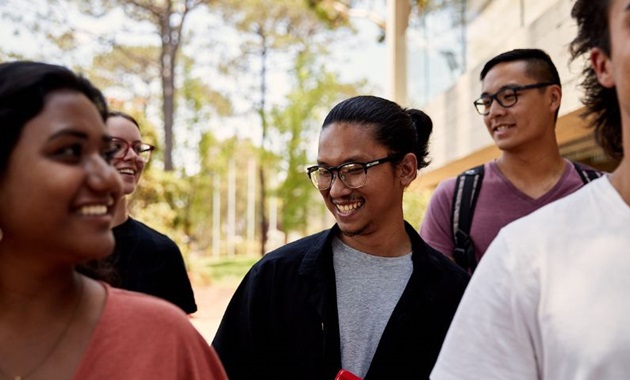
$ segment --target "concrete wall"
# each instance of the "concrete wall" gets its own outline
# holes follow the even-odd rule
[[[481,116],[477,114],[472,103],[480,94],[479,74],[484,63],[492,57],[502,52],[516,48],[540,48],[549,53],[557,67],[563,84],[563,99],[560,111],[560,117],[573,111],[580,107],[579,99],[581,95],[576,88],[577,78],[581,70],[580,64],[569,67],[569,58],[568,45],[576,33],[575,25],[569,14],[573,0],[492,0],[484,2],[476,1],[477,7],[471,10],[478,14],[469,23],[467,30],[467,54],[468,70],[458,78],[454,85],[422,107],[434,120],[434,132],[430,149],[433,162],[428,170],[435,170],[453,161],[472,154],[493,144],[487,132]]]

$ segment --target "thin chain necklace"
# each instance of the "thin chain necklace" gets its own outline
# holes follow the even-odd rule
[[[62,330],[60,334],[54,342],[49,350],[35,367],[23,375],[17,375],[11,376],[0,367],[0,373],[4,379],[4,377],[15,380],[25,380],[39,370],[47,361],[60,345],[74,320],[82,300],[84,289],[84,282],[79,276],[79,292],[72,312],[68,320]]]

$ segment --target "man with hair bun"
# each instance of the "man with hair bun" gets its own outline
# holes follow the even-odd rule
[[[320,136],[317,163],[307,169],[307,174],[337,222],[332,228],[289,244],[269,253],[253,266],[236,291],[226,311],[213,343],[231,380],[259,378],[264,379],[290,378],[309,379],[347,379],[342,369],[365,379],[428,379],[451,319],[468,280],[469,275],[423,241],[413,227],[403,220],[403,192],[416,177],[419,169],[427,166],[428,142],[432,129],[431,119],[421,111],[402,108],[394,102],[374,96],[357,96],[343,101],[335,106],[324,120]]]

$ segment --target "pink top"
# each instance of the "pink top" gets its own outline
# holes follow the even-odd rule
[[[145,379],[180,379],[184,380],[205,379],[228,379],[215,352],[193,326],[184,312],[167,302],[160,299],[142,294],[114,288],[104,284],[107,292],[107,299],[103,312],[73,379],[78,380]]]
[[[555,186],[545,194],[537,199],[533,199],[516,188],[499,170],[494,160],[485,164],[485,172],[481,189],[471,224],[471,235],[477,258],[479,260],[503,226],[575,191],[583,186],[582,180],[570,161],[566,161],[565,170],[562,176]],[[429,203],[420,231],[421,237],[435,249],[452,258],[454,246],[452,230],[451,213],[455,183],[455,178],[450,178],[440,183],[436,189]]]

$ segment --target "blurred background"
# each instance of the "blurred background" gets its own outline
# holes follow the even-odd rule
[[[0,0],[0,60],[31,59],[66,65],[88,77],[104,91],[112,108],[128,112],[140,121],[144,138],[158,148],[133,199],[132,216],[171,236],[181,248],[196,285],[241,278],[250,265],[268,251],[297,238],[330,227],[334,222],[303,170],[316,159],[318,133],[326,113],[338,102],[356,94],[370,94],[388,98],[404,106],[424,109],[435,121],[430,153],[433,162],[408,189],[405,200],[405,219],[418,228],[432,190],[439,181],[499,155],[471,103],[480,93],[479,71],[488,58],[514,48],[537,47],[545,50],[553,57],[563,81],[564,94],[557,131],[563,155],[607,171],[617,164],[604,156],[579,116],[581,95],[577,85],[581,62],[569,66],[568,44],[576,32],[570,16],[571,0],[145,0]]]

